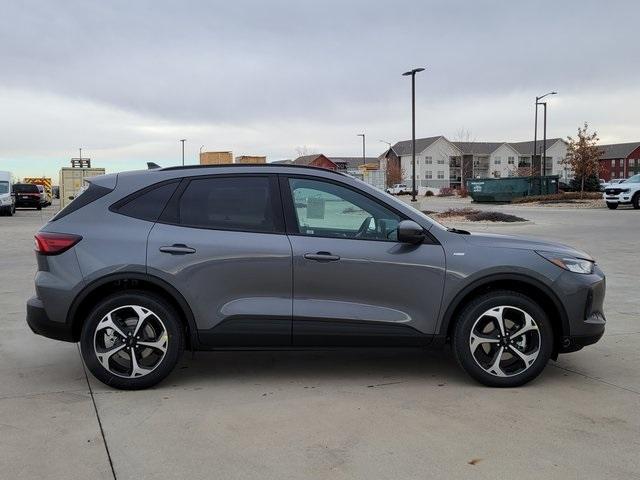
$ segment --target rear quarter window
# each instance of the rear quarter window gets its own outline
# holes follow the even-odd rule
[[[88,188],[84,189],[75,199],[51,219],[51,221],[56,221],[81,208],[106,195],[113,191],[111,189],[89,183]]]
[[[175,191],[179,183],[179,180],[172,180],[147,187],[129,196],[113,205],[111,209],[120,214],[140,219],[154,222],[158,219],[167,203]]]

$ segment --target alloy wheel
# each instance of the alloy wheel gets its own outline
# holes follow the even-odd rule
[[[532,366],[540,353],[541,339],[538,325],[528,313],[517,307],[505,305],[491,308],[478,317],[472,326],[469,338],[469,347],[476,364],[486,372],[497,377],[509,377],[521,374]]]
[[[149,374],[161,363],[166,354],[168,346],[168,336],[166,327],[158,315],[147,308],[136,305],[127,305],[113,309],[102,318],[95,329],[93,343],[95,353],[98,360],[103,367],[112,374],[124,378],[139,378]]]

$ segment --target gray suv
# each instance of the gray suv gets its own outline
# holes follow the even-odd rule
[[[450,342],[459,365],[472,377],[488,386],[509,387],[525,384],[541,372],[549,359],[596,342],[604,333],[605,276],[588,254],[566,246],[534,239],[475,233],[445,227],[393,197],[346,175],[322,169],[276,165],[232,165],[226,166],[158,168],[91,178],[89,188],[36,233],[36,295],[27,303],[27,321],[33,332],[63,341],[80,342],[83,358],[90,371],[105,384],[124,389],[148,388],[168,376],[185,350],[306,348],[331,347],[423,347]]]

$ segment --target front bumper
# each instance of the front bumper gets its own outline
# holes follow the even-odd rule
[[[71,342],[75,342],[71,326],[65,323],[55,322],[49,319],[41,300],[36,297],[31,297],[27,303],[27,313],[26,322],[34,333],[53,339]]]
[[[606,288],[605,275],[596,265],[593,275],[584,275],[567,272],[560,277],[556,283],[556,291],[561,292],[567,315],[568,324],[565,329],[559,350],[560,354],[576,351],[586,346],[597,342],[604,334],[606,323],[603,307]]]
[[[631,203],[633,195],[632,193],[608,194],[603,194],[603,199],[608,203],[613,203],[626,204]]]

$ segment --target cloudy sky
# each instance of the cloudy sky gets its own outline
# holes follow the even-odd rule
[[[368,153],[378,155],[386,146],[378,140],[393,142],[410,137],[410,81],[400,74],[411,67],[424,66],[428,69],[417,77],[417,136],[445,135],[454,140],[462,128],[478,141],[529,140],[533,134],[533,97],[554,89],[560,93],[549,101],[549,137],[572,135],[579,124],[588,120],[605,142],[640,140],[640,3],[636,1],[348,1],[158,1],[66,1],[0,0],[0,169],[13,170],[18,176],[55,175],[81,147],[96,165],[115,171],[142,168],[147,160],[166,165],[180,162],[180,138],[186,138],[186,162],[195,164],[200,146],[208,150],[231,150],[236,154],[264,154],[271,160],[295,157],[301,149],[333,155],[360,155],[360,132],[366,132]]]

